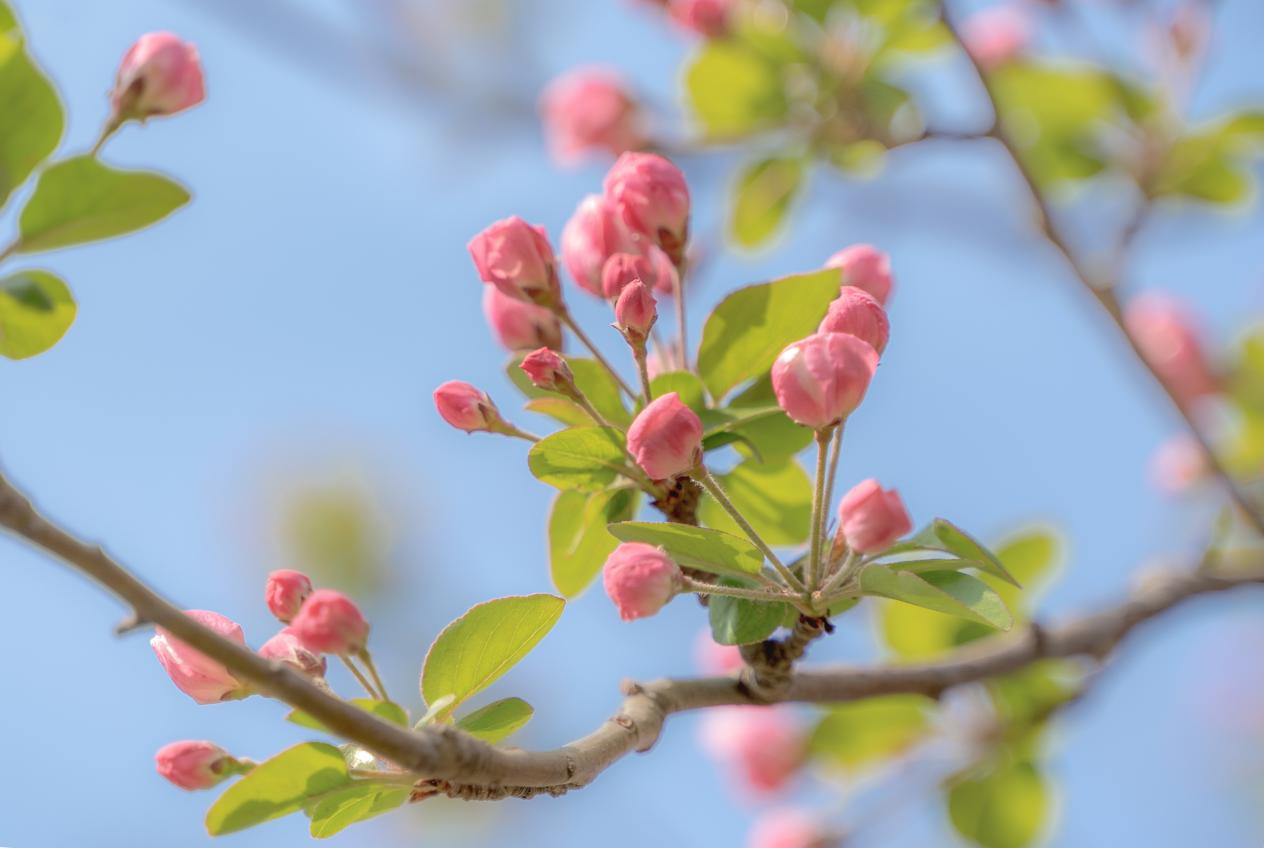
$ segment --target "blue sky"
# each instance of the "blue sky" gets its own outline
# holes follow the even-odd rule
[[[215,609],[241,621],[256,646],[274,630],[262,601],[262,574],[278,565],[271,530],[274,491],[292,476],[358,472],[390,507],[395,583],[369,605],[380,663],[397,698],[417,707],[415,682],[428,640],[467,606],[495,595],[548,590],[543,523],[552,492],[528,475],[520,443],[456,434],[432,412],[429,391],[448,378],[471,380],[510,406],[512,397],[479,309],[481,290],[464,249],[468,237],[493,219],[516,213],[556,233],[582,195],[598,188],[604,166],[558,172],[531,123],[491,121],[458,89],[460,107],[401,95],[354,50],[295,60],[292,33],[257,39],[207,2],[16,0],[32,44],[69,105],[67,151],[91,146],[118,58],[140,32],[169,28],[198,43],[209,75],[207,104],[180,117],[126,130],[106,149],[108,162],[165,170],[193,188],[193,204],[156,228],[120,241],[31,258],[69,280],[81,304],[77,325],[49,355],[1,366],[0,462],[55,517],[106,547],[182,605]],[[1209,508],[1166,500],[1150,486],[1146,462],[1177,422],[1053,254],[1028,231],[1020,187],[995,148],[944,144],[899,152],[878,179],[858,184],[821,171],[783,240],[753,257],[719,249],[701,281],[693,317],[739,284],[812,268],[843,245],[866,240],[892,253],[898,285],[891,307],[892,341],[864,409],[850,422],[840,484],[874,476],[901,489],[917,521],[941,514],[986,538],[1036,520],[1064,529],[1069,567],[1043,604],[1050,616],[1111,600],[1141,564],[1196,551]],[[111,638],[121,608],[81,579],[10,540],[0,540],[0,633],[9,644],[0,708],[8,766],[0,774],[0,846],[202,845],[206,795],[180,793],[153,774],[152,751],[173,738],[206,738],[258,758],[303,737],[264,699],[199,708],[168,683],[141,637]],[[1237,745],[1199,690],[1229,678],[1260,684],[1258,664],[1232,649],[1259,633],[1258,597],[1244,595],[1193,604],[1129,642],[1108,680],[1059,729],[1051,763],[1060,785],[1058,845],[1257,844],[1242,779],[1217,752]],[[346,833],[334,844],[527,844],[739,844],[754,810],[735,796],[694,744],[695,718],[674,719],[653,755],[623,761],[589,789],[562,799],[480,806],[430,803]],[[620,679],[690,672],[692,639],[702,623],[696,606],[678,602],[653,621],[621,624],[599,591],[571,603],[556,630],[492,694],[525,696],[538,712],[519,744],[549,748],[588,731],[615,707]],[[507,81],[528,96],[552,74],[584,61],[614,64],[663,105],[675,98],[675,68],[688,45],[630,3],[558,1],[530,5],[520,64],[477,57],[518,53],[468,45],[454,61],[485,85]],[[1127,284],[1172,290],[1199,303],[1207,328],[1228,339],[1264,308],[1263,215],[1256,209],[1232,215],[1165,213],[1142,235]],[[1264,34],[1264,8],[1251,0],[1225,0],[1214,56],[1194,107],[1201,116],[1264,97],[1257,43]],[[688,161],[700,234],[717,232],[734,155]],[[947,840],[933,804],[913,804],[872,838],[874,845],[927,845]],[[933,65],[934,115],[964,127],[978,112],[957,65]],[[223,840],[239,846],[305,844],[305,821],[295,817]],[[863,656],[868,642],[863,617],[813,653],[814,658]],[[1112,210],[1112,191],[1096,193],[1073,229],[1090,234]],[[347,7],[323,0],[309,8],[346,25]],[[601,309],[574,296],[582,320],[599,332]]]

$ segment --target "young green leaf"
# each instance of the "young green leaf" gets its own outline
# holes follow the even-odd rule
[[[734,240],[743,247],[754,248],[761,246],[775,235],[781,228],[792,203],[801,188],[805,172],[805,161],[798,157],[763,159],[745,168],[738,176],[731,205],[730,232]]]
[[[409,717],[407,711],[399,705],[389,701],[383,701],[367,698],[352,698],[350,703],[376,716],[394,724],[404,727],[409,726]],[[297,725],[329,733],[328,729],[315,718],[300,710],[293,710],[286,716],[286,720]]]
[[[157,222],[188,202],[190,195],[182,186],[159,174],[110,168],[92,157],[80,156],[54,163],[40,175],[33,194],[20,214],[18,253],[31,253],[114,237],[143,228]]]
[[[525,701],[519,698],[506,698],[491,703],[460,718],[456,722],[457,727],[486,742],[493,744],[499,743],[527,724],[533,716],[533,708]]]
[[[594,492],[606,489],[617,479],[627,463],[623,436],[614,428],[593,427],[572,427],[550,435],[534,445],[528,453],[528,466],[537,479],[563,490],[572,489]]]
[[[13,359],[23,359],[46,351],[61,339],[74,321],[77,309],[74,299],[65,283],[49,272],[38,270],[24,270],[0,279],[0,355]]]
[[[656,398],[671,392],[676,392],[682,402],[697,413],[702,414],[707,410],[706,397],[706,391],[700,379],[693,372],[675,371],[657,375],[651,381],[652,395]]]
[[[421,679],[421,695],[428,704],[452,694],[454,698],[447,710],[448,715],[461,703],[483,690],[523,658],[548,633],[560,616],[565,605],[561,598],[544,594],[500,598],[477,605],[443,629],[426,654]]]
[[[686,68],[684,82],[685,94],[692,111],[707,137],[713,139],[735,138],[765,128],[781,119],[786,109],[784,86],[779,65],[744,45],[721,39],[708,41]]]
[[[299,810],[308,801],[348,785],[351,781],[342,753],[333,745],[309,742],[292,747],[260,764],[224,792],[208,811],[206,818],[207,831],[213,836],[235,832]]]
[[[624,542],[640,542],[661,547],[680,565],[742,580],[759,573],[764,559],[762,553],[746,539],[716,530],[675,523],[659,523],[626,521],[609,525],[609,532]]]
[[[900,754],[923,738],[929,729],[934,703],[930,698],[918,695],[891,695],[833,706],[827,709],[811,733],[808,749],[812,755],[849,770],[856,770]]]
[[[914,535],[883,552],[880,556],[916,551],[930,550],[948,553],[960,559],[969,561],[968,565],[945,564],[945,569],[973,567],[1020,588],[1019,584],[1009,572],[999,558],[979,542],[951,523],[941,518],[936,518],[931,523]]]
[[[950,820],[957,832],[974,843],[987,848],[1026,848],[1037,843],[1048,825],[1051,808],[1050,792],[1045,778],[1029,760],[1002,763],[990,771],[970,774],[950,782],[945,791]]]
[[[410,788],[401,786],[385,786],[380,783],[358,782],[333,792],[306,806],[306,812],[311,820],[310,833],[314,838],[329,838],[352,824],[369,819],[402,806],[409,798]]]
[[[64,114],[55,89],[24,49],[22,35],[12,15],[0,5],[0,115],[9,116],[0,123],[0,209],[4,206],[13,191],[25,181],[36,167],[56,149],[64,130]]]
[[[549,520],[550,570],[553,584],[564,597],[571,598],[582,592],[598,574],[605,560],[617,545],[617,540],[606,528],[607,524],[631,519],[637,510],[638,492],[630,488],[618,488],[592,493],[574,490],[560,492],[554,501]]]
[[[789,604],[757,601],[720,595],[711,595],[708,602],[709,621],[713,639],[720,645],[743,645],[761,641],[771,636],[788,616]],[[729,585],[742,585],[734,581],[723,579],[719,582]]]
[[[931,572],[919,574],[894,570],[884,565],[870,565],[861,570],[860,585],[864,594],[888,598],[970,620],[997,629],[1006,630],[1012,625],[1012,618],[998,595],[981,580],[959,572]]]
[[[827,311],[829,303],[838,296],[842,277],[836,269],[825,269],[739,289],[726,297],[709,316],[705,324],[697,361],[698,371],[712,397],[719,399],[739,384],[762,375],[769,370],[778,354],[789,344],[814,332]]]

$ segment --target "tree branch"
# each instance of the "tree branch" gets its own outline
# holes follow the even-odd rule
[[[1205,573],[1175,574],[1156,579],[1114,608],[1075,619],[1051,631],[1036,627],[975,644],[931,663],[885,667],[830,666],[789,672],[783,692],[754,694],[735,678],[665,679],[645,684],[625,683],[625,699],[618,713],[588,735],[558,749],[536,752],[491,746],[451,726],[433,724],[413,731],[390,724],[316,687],[307,677],[282,663],[270,661],[200,625],[135,577],[98,547],[80,541],[38,513],[27,498],[0,475],[0,525],[90,577],[131,607],[135,619],[163,627],[177,638],[219,662],[261,692],[307,712],[339,736],[356,743],[419,777],[413,799],[439,794],[471,799],[557,795],[585,785],[628,753],[647,751],[658,739],[666,718],[675,713],[718,706],[770,702],[842,702],[895,693],[921,693],[935,696],[952,687],[1009,673],[1040,659],[1086,655],[1105,658],[1134,627],[1194,597],[1264,582],[1264,571],[1220,576]],[[787,640],[802,649],[807,640]]]
[[[993,110],[995,121],[989,136],[997,140],[1012,161],[1029,193],[1037,214],[1037,226],[1046,239],[1060,252],[1084,289],[1092,296],[1136,357],[1163,391],[1200,447],[1208,467],[1220,481],[1226,493],[1257,532],[1264,536],[1264,515],[1219,460],[1209,439],[1198,425],[1191,409],[1181,402],[1179,395],[1165,378],[1149,364],[1139,345],[1124,323],[1122,308],[1114,289],[1119,279],[1101,279],[1090,271],[1054,225],[1051,206],[1022,156],[1020,149],[1005,127],[996,90],[988,73],[967,48],[960,30],[949,15],[946,0],[940,0],[941,19],[973,69]],[[1144,211],[1128,221],[1120,238],[1121,249],[1130,242],[1145,220]],[[1111,273],[1117,275],[1122,265],[1117,256]]]

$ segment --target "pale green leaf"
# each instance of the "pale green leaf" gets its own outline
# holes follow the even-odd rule
[[[446,695],[453,695],[454,699],[448,713],[465,700],[483,690],[523,658],[552,628],[562,613],[565,603],[561,598],[544,594],[500,598],[477,605],[443,629],[426,654],[421,679],[421,695],[428,704]]]
[[[983,581],[965,574],[956,572],[929,572],[924,574],[896,571],[882,565],[869,565],[861,571],[860,584],[864,594],[883,597],[966,619],[1001,630],[1008,629],[1012,623],[1012,618],[998,595]]]
[[[779,463],[761,463],[751,460],[740,464],[727,474],[717,476],[718,482],[738,510],[769,545],[798,545],[806,541],[810,533],[812,498],[812,483],[802,465],[790,460]],[[706,494],[699,504],[699,519],[708,526],[735,535],[743,533],[736,523],[714,499]]]
[[[731,205],[730,232],[737,244],[747,248],[759,247],[773,237],[782,227],[793,200],[801,189],[805,173],[805,161],[799,157],[765,159],[752,164],[738,174]]]
[[[59,278],[49,272],[38,270],[24,270],[0,279],[0,355],[13,359],[21,359],[33,356],[48,350],[64,336],[76,317],[77,308],[70,290]]]
[[[407,711],[398,704],[388,701],[383,701],[367,698],[352,698],[349,702],[361,709],[398,726],[407,727],[409,723],[409,717]],[[296,709],[287,714],[286,720],[297,725],[325,732],[329,732],[322,723],[307,713]]]
[[[335,791],[308,805],[306,812],[311,820],[310,833],[314,838],[329,838],[352,824],[369,819],[402,806],[408,799],[411,790],[407,787],[393,786],[384,786],[380,783],[356,783]]]
[[[496,744],[507,738],[527,724],[533,716],[533,708],[525,701],[519,698],[507,698],[493,702],[458,719],[456,723],[457,727],[490,744]]]
[[[777,63],[741,44],[716,40],[707,42],[686,66],[684,84],[686,98],[694,116],[706,136],[713,139],[734,138],[766,128],[780,120],[785,114],[786,104],[780,69]]]
[[[747,539],[716,530],[675,523],[629,522],[610,524],[608,531],[622,541],[644,543],[661,547],[680,565],[720,575],[742,579],[759,573],[764,559],[762,553]]]
[[[57,149],[64,127],[63,111],[55,89],[23,48],[22,36],[11,13],[0,6],[0,116],[5,116],[0,122],[0,209],[4,206],[13,191],[25,181],[36,167]]]
[[[809,737],[809,751],[816,757],[850,770],[857,770],[900,754],[921,740],[929,730],[934,703],[930,698],[918,695],[890,695],[828,707]]]
[[[1051,808],[1050,790],[1044,777],[1030,761],[1001,765],[989,772],[957,779],[947,787],[947,800],[950,819],[957,832],[981,848],[1024,848],[1036,844],[1048,825]]]
[[[638,493],[632,488],[619,488],[591,493],[574,490],[560,492],[555,499],[550,514],[548,531],[550,555],[550,572],[554,586],[566,598],[574,597],[584,590],[601,570],[605,560],[617,545],[617,540],[607,529],[607,524],[632,519],[637,507]]]
[[[601,491],[610,486],[627,466],[623,435],[614,429],[592,426],[566,429],[546,437],[532,447],[528,455],[528,466],[537,479],[561,489],[578,489],[586,491]]]
[[[212,837],[235,832],[299,810],[308,801],[347,785],[351,780],[342,753],[333,745],[309,742],[292,747],[260,764],[224,792],[207,812],[206,828]]]

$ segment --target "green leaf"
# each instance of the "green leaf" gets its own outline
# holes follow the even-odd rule
[[[334,792],[307,806],[307,813],[311,819],[310,832],[314,838],[329,838],[352,824],[369,819],[402,806],[411,794],[408,787],[384,786],[380,783],[356,783]]]
[[[48,350],[64,336],[76,317],[77,308],[72,295],[66,284],[53,274],[40,270],[24,270],[0,279],[0,354],[11,359],[24,359]]]
[[[706,43],[685,68],[684,86],[686,99],[705,136],[711,139],[723,139],[743,136],[769,127],[782,119],[787,108],[780,68],[776,62],[743,45],[714,39]]]
[[[713,639],[720,645],[741,645],[762,641],[772,635],[786,618],[789,610],[789,605],[782,603],[765,602],[712,594],[708,603],[709,620]],[[720,582],[729,585],[743,585],[723,578]]]
[[[292,747],[262,763],[225,791],[212,806],[206,815],[206,826],[210,835],[216,836],[238,831],[299,810],[305,802],[349,784],[351,780],[342,753],[333,745],[309,742]]]
[[[22,35],[12,14],[0,6],[0,115],[6,116],[0,123],[0,209],[4,206],[13,191],[25,182],[34,169],[56,149],[64,129],[64,114],[55,89],[23,48]]]
[[[892,695],[837,705],[827,709],[809,737],[809,751],[813,755],[850,770],[856,770],[900,754],[923,738],[929,729],[934,703],[931,699],[918,695]]]
[[[507,698],[493,702],[458,719],[456,723],[457,727],[490,744],[495,744],[507,738],[527,724],[533,716],[533,708],[521,698]]]
[[[501,598],[476,605],[443,629],[426,654],[421,679],[421,695],[428,704],[446,695],[454,695],[448,714],[458,705],[484,689],[522,659],[549,631],[561,615],[565,602],[560,598],[545,594]]]
[[[778,464],[747,461],[737,466],[727,474],[716,477],[722,488],[736,507],[769,545],[798,545],[806,541],[810,533],[812,498],[812,483],[806,472],[796,461],[786,461]],[[699,507],[699,518],[707,526],[736,535],[743,533],[724,509],[710,495],[702,497]]]
[[[964,626],[971,623],[923,608],[904,603],[882,600],[877,605],[876,624],[884,642],[895,655],[905,660],[927,660],[937,657],[962,644]]]
[[[736,243],[747,248],[755,248],[767,242],[781,229],[792,202],[801,189],[805,173],[805,161],[800,157],[767,158],[748,166],[738,175],[731,208],[730,231]]]
[[[607,524],[630,519],[636,514],[638,492],[630,487],[591,493],[573,490],[560,492],[554,500],[549,520],[550,570],[553,584],[564,597],[571,598],[582,592],[601,570],[605,560],[617,545],[617,540],[607,529]]]
[[[18,252],[25,253],[47,250],[114,237],[137,230],[157,222],[188,202],[190,195],[184,188],[167,178],[154,173],[113,169],[87,155],[56,162],[41,173],[33,194],[21,213]]]
[[[1002,765],[989,772],[956,780],[947,789],[947,803],[950,818],[954,827],[962,836],[983,848],[1025,848],[1036,843],[1048,825],[1051,805],[1050,792],[1046,780],[1030,761],[1021,761]]]
[[[740,579],[760,573],[764,558],[762,553],[746,539],[716,530],[674,523],[628,522],[609,525],[609,532],[624,542],[640,542],[661,547],[680,565]]]
[[[959,528],[942,518],[937,518],[913,536],[883,552],[880,556],[910,551],[927,550],[941,551],[971,562],[967,567],[945,564],[945,568],[975,567],[988,574],[1021,588],[996,555]]]
[[[691,372],[676,371],[660,374],[651,380],[651,389],[653,397],[657,398],[671,392],[676,392],[683,403],[700,414],[707,411],[705,388],[699,378]]]
[[[1012,623],[1012,618],[998,595],[983,581],[965,574],[956,572],[933,572],[918,574],[893,570],[883,565],[869,565],[861,571],[860,584],[864,594],[883,597],[966,619],[1001,630],[1008,629]]]
[[[409,717],[407,711],[402,707],[394,702],[377,700],[368,698],[352,698],[349,702],[361,709],[398,726],[407,727],[409,723]],[[286,720],[297,725],[325,732],[332,733],[321,722],[303,711],[293,710],[286,716]]]
[[[625,427],[631,422],[631,415],[623,404],[619,388],[607,370],[594,360],[568,357],[566,361],[571,368],[577,388],[585,395],[596,410],[610,423]],[[524,408],[553,418],[568,426],[591,426],[594,422],[591,416],[580,406],[564,396],[537,388],[531,383],[519,366],[523,357],[519,356],[512,359],[506,368],[511,380],[529,399]]]
[[[592,426],[566,429],[546,437],[532,447],[528,455],[528,466],[537,479],[561,489],[576,489],[593,492],[606,489],[619,477],[627,462],[623,435],[614,429]]]
[[[705,324],[697,361],[698,371],[712,396],[718,399],[741,383],[766,373],[782,350],[789,344],[813,333],[826,313],[830,302],[837,298],[842,280],[837,269],[825,269],[739,289],[726,297],[709,316]]]
[[[1010,610],[1028,610],[1033,606],[1041,588],[1046,584],[1058,567],[1062,552],[1062,543],[1058,534],[1051,529],[1036,527],[1015,533],[1002,540],[996,547],[996,556],[1022,587],[1022,592],[1013,585],[995,585],[996,590]]]
[[[1155,196],[1176,196],[1223,205],[1237,204],[1249,199],[1254,184],[1248,166],[1251,159],[1261,154],[1261,141],[1264,137],[1264,115],[1257,113],[1241,113],[1230,118],[1191,132],[1170,146],[1150,188]]]

